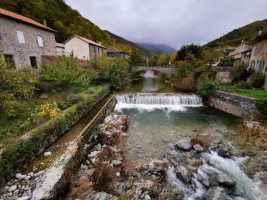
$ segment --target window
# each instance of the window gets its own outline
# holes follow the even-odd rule
[[[17,36],[19,44],[20,43],[25,43],[24,33],[20,31],[17,31]]]
[[[15,64],[14,60],[13,55],[4,55],[4,59],[6,64],[7,64],[8,67],[12,68],[16,68],[15,65]]]
[[[256,56],[258,52],[258,48],[255,48],[254,52],[254,56]]]
[[[264,52],[266,55],[267,53],[267,47],[266,45]]]
[[[37,69],[37,64],[36,57],[32,56],[30,58],[31,66],[32,68]]]
[[[43,47],[44,47],[43,40],[41,36],[37,36],[37,42],[38,46]]]
[[[264,65],[264,60],[260,60],[259,65],[259,69],[262,69]]]

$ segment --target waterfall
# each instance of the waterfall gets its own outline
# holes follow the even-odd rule
[[[201,106],[202,104],[202,98],[196,95],[182,95],[162,94],[153,94],[139,93],[135,93],[137,94],[133,94],[117,95],[116,98],[118,103],[131,104],[137,104],[156,105],[197,105]]]
[[[146,93],[134,93],[136,94],[131,94],[117,95],[116,97],[117,103],[114,111],[121,112],[123,108],[124,109],[136,109],[140,111],[152,111],[156,109],[161,109],[168,112],[173,111],[186,111],[186,107],[195,107],[202,106],[202,98],[196,95],[183,95],[179,94],[160,93],[156,94]]]

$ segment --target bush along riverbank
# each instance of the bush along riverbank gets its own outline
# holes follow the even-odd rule
[[[23,135],[18,142],[2,150],[1,154],[0,163],[0,180],[1,186],[8,180],[15,175],[17,171],[22,169],[31,161],[38,155],[42,153],[46,148],[54,142],[91,109],[103,98],[110,92],[110,85],[104,85],[92,94],[82,94],[83,98],[79,101],[60,113],[61,114],[55,116],[45,123]]]

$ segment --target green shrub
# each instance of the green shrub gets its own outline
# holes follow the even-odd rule
[[[231,74],[235,80],[246,80],[246,79],[250,74],[247,70],[248,65],[243,63],[238,65],[237,65],[231,68],[230,71]]]
[[[225,67],[232,67],[234,62],[234,59],[232,58],[223,58],[225,59],[221,59],[218,65],[218,66]]]
[[[21,105],[20,106],[20,102],[15,100],[11,100],[9,101],[5,101],[3,104],[3,109],[8,116],[9,117],[16,117],[17,115],[20,111],[20,109],[19,109]]]
[[[208,97],[212,96],[215,92],[216,86],[214,82],[215,81],[213,81],[207,77],[206,76],[204,77],[199,78],[197,85],[197,90],[198,94],[199,94],[204,97]]]
[[[243,81],[238,83],[235,85],[236,90],[237,89],[251,89],[251,85],[248,83]]]
[[[251,78],[252,78],[252,86],[256,88],[261,88],[263,85],[265,81],[265,78],[261,71],[254,71]]]
[[[83,85],[89,85],[90,82],[94,79],[98,78],[98,74],[97,73],[94,69],[89,67],[82,66],[81,67],[79,62],[76,58],[63,56],[63,57],[58,59],[54,66],[42,66],[41,72],[40,75],[40,81],[44,83],[51,84],[52,82],[53,87],[66,89],[72,86]]]
[[[65,97],[64,98],[65,103],[66,103],[70,106],[84,100],[84,98],[82,94],[70,94]]]
[[[34,96],[36,88],[35,87],[34,83],[38,82],[38,72],[30,67],[26,67],[18,70],[11,68],[0,62],[0,110],[2,109],[5,113],[5,109],[3,109],[5,102],[13,100],[26,99],[32,98]]]
[[[267,99],[265,98],[259,98],[261,99],[257,99],[256,104],[256,106],[260,113],[261,113],[267,117]]]
[[[113,87],[117,88],[122,86],[126,84],[130,81],[130,75],[128,71],[129,71],[129,63],[124,59],[120,58],[116,58],[110,63],[109,68],[109,78]]]

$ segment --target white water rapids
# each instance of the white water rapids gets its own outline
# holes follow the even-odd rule
[[[136,94],[131,94],[117,95],[116,97],[117,103],[115,109],[116,111],[120,111],[125,108],[129,109],[130,108],[137,109],[140,111],[144,110],[146,111],[150,111],[156,109],[166,109],[169,111],[185,111],[187,106],[188,107],[195,107],[202,106],[202,98],[196,95],[171,94],[167,93],[160,93],[156,94],[146,93],[134,93]]]

